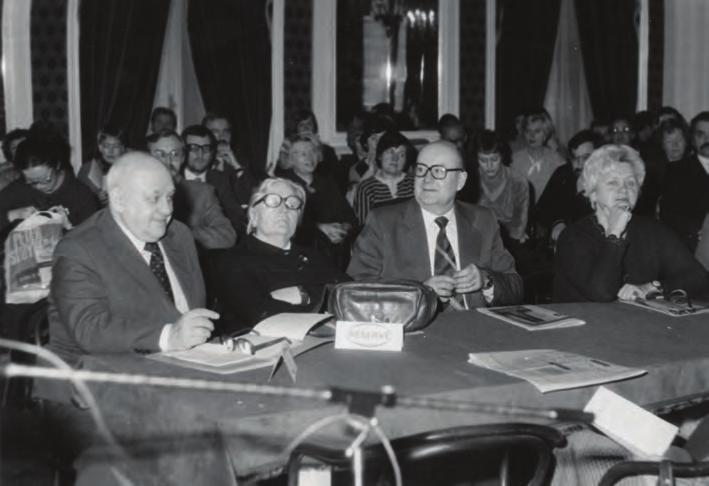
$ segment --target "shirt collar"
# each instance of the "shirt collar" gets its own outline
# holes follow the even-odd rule
[[[435,222],[436,218],[443,216],[448,219],[448,225],[455,225],[456,221],[455,210],[455,205],[449,211],[442,215],[437,215],[425,209],[419,205],[423,216],[424,222],[427,226],[433,225],[437,225]]]
[[[146,242],[141,240],[134,235],[122,222],[118,217],[111,212],[111,215],[116,223],[120,229],[125,235],[131,243],[139,252],[144,253],[145,251],[145,246]]]
[[[184,171],[184,178],[187,180],[195,180],[203,182],[206,182],[206,171],[200,174],[197,174],[193,172],[187,168],[185,168]]]
[[[705,171],[709,174],[709,158],[703,156],[699,154],[697,154],[697,156],[699,160]]]

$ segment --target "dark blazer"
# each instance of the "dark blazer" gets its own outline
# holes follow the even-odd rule
[[[431,277],[430,261],[423,218],[419,204],[414,199],[405,202],[379,208],[372,212],[355,243],[351,260],[347,272],[355,280],[370,278],[397,279],[408,279],[422,282]],[[461,268],[473,263],[490,274],[494,284],[494,305],[520,303],[523,297],[522,279],[516,272],[513,258],[503,245],[495,216],[491,210],[467,203],[455,202]],[[472,307],[485,306],[483,294],[479,291],[472,294],[467,300]]]
[[[220,249],[232,247],[236,241],[236,233],[231,223],[227,218],[221,208],[213,186],[196,181],[183,180],[177,184],[176,191],[173,197],[174,217],[188,226],[197,242],[205,249]]]
[[[696,155],[669,164],[666,174],[665,183],[660,202],[660,220],[674,229],[693,253],[697,245],[699,233],[706,215],[709,211],[709,176]]]
[[[128,352],[151,352],[159,350],[159,338],[165,324],[175,322],[181,316],[140,254],[117,224],[108,209],[103,209],[70,232],[60,241],[55,250],[49,299],[50,342],[48,347],[74,366],[78,365],[82,354]],[[173,220],[161,242],[165,253],[180,283],[190,309],[205,307],[205,288],[193,238],[188,228],[178,221]]]

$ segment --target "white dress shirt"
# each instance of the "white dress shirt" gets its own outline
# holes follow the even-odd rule
[[[191,171],[187,168],[185,168],[184,171],[184,176],[185,180],[193,180],[205,183],[206,181],[206,171],[199,174],[195,173]]]
[[[184,313],[189,310],[189,306],[183,290],[167,256],[160,242],[158,242],[158,246],[162,254],[168,278],[173,295],[175,306],[180,313]],[[144,249],[146,243],[135,236],[130,231],[118,218],[114,217],[114,219],[122,231],[137,250],[147,265],[150,266],[151,253]],[[159,344],[159,348],[163,351],[167,349],[167,341],[172,324],[166,323],[160,335]]]
[[[697,154],[699,160],[704,169],[707,174],[709,174],[709,158],[705,157],[704,157],[701,155]]]

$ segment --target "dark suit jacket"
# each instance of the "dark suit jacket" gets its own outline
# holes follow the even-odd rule
[[[667,169],[664,188],[660,204],[660,218],[664,223],[673,228],[693,253],[697,245],[698,235],[706,215],[709,211],[709,176],[696,156],[692,156],[670,164]]]
[[[103,209],[70,232],[60,241],[55,250],[49,301],[50,348],[73,366],[78,365],[82,354],[128,352],[151,352],[159,350],[159,336],[165,324],[176,322],[180,314],[140,254],[121,230],[107,208]],[[190,309],[205,306],[205,289],[193,239],[189,229],[178,221],[173,221],[161,241],[164,251],[180,283]],[[68,396],[46,394],[41,387],[37,395],[47,398],[62,399]]]
[[[236,241],[236,233],[231,223],[224,214],[220,205],[213,186],[196,181],[182,180],[177,186],[173,197],[174,217],[188,226],[197,242],[205,249],[223,249],[232,247]]]
[[[423,218],[419,205],[414,199],[405,202],[379,208],[373,211],[355,243],[347,273],[356,280],[367,278],[406,279],[422,282],[431,277],[430,261]],[[494,284],[494,305],[520,303],[523,297],[522,279],[516,272],[513,258],[503,246],[495,216],[490,209],[456,201],[455,207],[458,230],[458,243],[462,268],[473,263],[490,274]],[[485,305],[482,294],[479,290],[468,297],[469,305],[476,307]]]

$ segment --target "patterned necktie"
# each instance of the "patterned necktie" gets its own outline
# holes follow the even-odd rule
[[[439,232],[436,241],[436,248],[434,262],[434,271],[435,275],[447,275],[451,276],[457,271],[456,258],[451,244],[446,233],[446,227],[448,223],[448,219],[443,216],[435,218],[435,222],[439,227]],[[452,306],[458,309],[464,308],[464,301],[462,295],[453,295],[450,301]]]
[[[166,270],[163,257],[159,245],[155,242],[150,242],[145,244],[144,250],[151,254],[149,266],[152,272],[158,280],[170,300],[174,301],[172,290]]]

